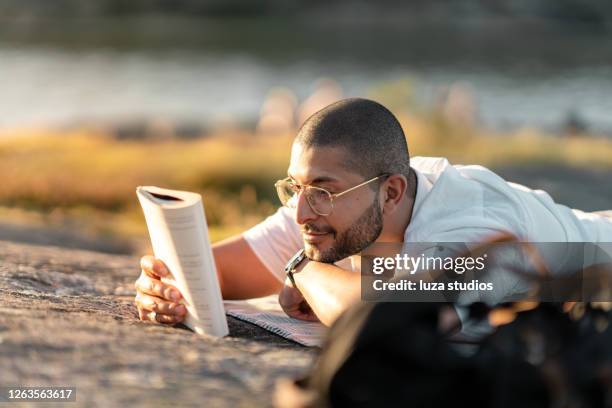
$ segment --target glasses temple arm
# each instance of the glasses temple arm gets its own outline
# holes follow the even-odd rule
[[[330,195],[334,198],[340,197],[340,196],[345,194],[356,189],[368,184],[384,176],[389,176],[389,173],[385,173],[363,182],[342,192],[336,194],[332,194]]]

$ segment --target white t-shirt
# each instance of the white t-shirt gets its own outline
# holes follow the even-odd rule
[[[521,185],[508,182],[484,167],[476,165],[451,165],[446,158],[412,157],[411,164],[418,178],[417,191],[411,220],[404,237],[405,244],[427,242],[480,242],[497,234],[510,233],[523,242],[577,242],[612,243],[612,219],[574,209],[555,203],[547,193],[541,190],[533,190]],[[294,210],[282,207],[277,212],[243,234],[245,238],[261,261],[279,280],[284,281],[283,269],[286,263],[303,245],[299,227],[294,218]],[[336,264],[350,270],[350,264],[344,259]]]

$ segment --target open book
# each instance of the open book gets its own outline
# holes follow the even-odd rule
[[[164,189],[151,186],[137,187],[136,192],[144,213],[155,257],[163,260],[172,273],[174,278],[161,278],[165,282],[171,284],[178,288],[183,296],[183,300],[188,312],[184,324],[197,333],[218,336],[228,335],[228,327],[214,260],[208,234],[208,230],[201,196],[195,193]]]
[[[287,316],[282,310],[278,301],[278,295],[271,295],[266,297],[246,300],[247,301],[225,301],[225,306],[227,314],[231,316],[256,325],[283,337],[309,347],[317,346],[321,346],[327,333],[327,328],[322,324],[318,322],[312,322],[294,319]]]

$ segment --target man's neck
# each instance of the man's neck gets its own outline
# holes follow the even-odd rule
[[[408,182],[408,188],[401,201],[398,211],[394,212],[385,223],[386,225],[376,242],[403,242],[406,229],[407,229],[411,221],[414,208],[414,204],[416,200],[417,184],[418,183],[416,173],[414,169],[410,168],[410,176]]]

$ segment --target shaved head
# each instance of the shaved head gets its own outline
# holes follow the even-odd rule
[[[307,119],[300,129],[294,141],[306,147],[341,147],[346,150],[346,156],[344,162],[348,170],[360,174],[366,179],[385,173],[403,174],[409,181],[410,163],[408,148],[404,133],[398,121],[390,111],[379,103],[370,100],[359,98],[349,98],[332,104],[317,112]],[[376,184],[372,184],[371,188],[376,188]]]

